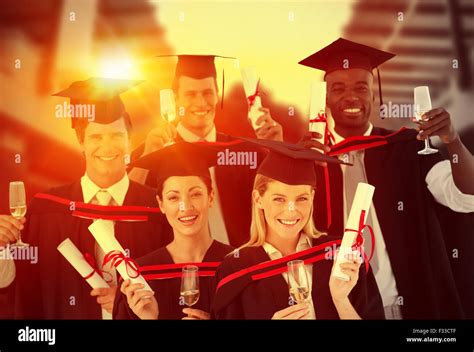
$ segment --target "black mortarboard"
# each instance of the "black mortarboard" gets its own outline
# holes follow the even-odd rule
[[[158,185],[169,177],[174,176],[201,176],[211,178],[209,168],[217,164],[217,157],[218,149],[208,146],[203,143],[192,143],[181,141],[167,146],[140,158],[130,165],[131,168],[136,167],[146,169],[150,171],[152,179],[155,180]]]
[[[108,124],[122,117],[129,120],[127,121],[131,126],[130,118],[126,113],[124,105],[119,95],[131,88],[144,81],[140,81],[94,77],[87,80],[73,82],[70,87],[52,95],[70,98],[70,105],[75,107],[84,104],[94,104],[95,110],[94,122],[102,124]],[[83,116],[75,116],[71,118],[72,128],[75,128],[78,121],[84,120]]]
[[[257,173],[290,185],[300,185],[305,184],[315,186],[316,184],[315,161],[321,161],[331,163],[345,164],[344,162],[336,158],[325,155],[317,151],[303,147],[304,146],[283,142],[270,140],[242,138],[241,139],[256,145],[269,151],[269,152],[258,168]]]
[[[157,57],[177,57],[178,59],[175,72],[175,77],[185,76],[190,77],[196,79],[203,79],[208,77],[212,77],[216,78],[217,76],[215,64],[215,58],[234,59],[237,58],[217,55],[160,55]],[[224,92],[225,78],[223,69],[222,94],[222,104],[223,106]]]
[[[372,73],[372,69],[377,69],[378,75],[379,92],[380,104],[382,104],[382,98],[380,74],[377,67],[395,56],[394,54],[361,44],[341,38],[337,40],[320,50],[299,62],[299,64],[325,71],[325,76],[333,71],[354,68],[362,68]]]

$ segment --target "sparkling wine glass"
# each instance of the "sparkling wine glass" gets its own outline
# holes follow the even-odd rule
[[[25,187],[23,181],[14,181],[9,183],[9,201],[10,211],[11,215],[17,219],[19,219],[25,216],[27,209],[26,202]],[[21,239],[21,232],[20,230],[17,242],[11,246],[18,247],[28,247],[30,244],[24,243]]]
[[[307,302],[309,298],[310,292],[309,283],[305,266],[304,261],[300,260],[294,260],[287,263],[287,267],[289,292],[291,297],[294,302],[299,303]]]
[[[432,107],[429,90],[428,86],[421,86],[419,87],[415,87],[414,91],[414,95],[415,117],[417,121],[422,121],[422,114],[431,111]],[[421,155],[426,155],[433,154],[438,152],[438,150],[430,147],[429,137],[424,140],[425,144],[425,148],[417,152]]]
[[[168,122],[173,122],[176,118],[176,107],[175,102],[174,93],[172,89],[163,89],[161,90],[160,91],[160,108],[162,117]]]
[[[198,302],[200,293],[199,292],[199,282],[198,267],[193,265],[185,265],[182,269],[181,288],[180,293],[185,305],[189,307],[193,306]],[[191,313],[187,316],[191,317]]]
[[[170,123],[176,119],[176,109],[174,93],[172,89],[161,89],[160,92],[160,108],[162,117],[169,123]],[[172,145],[175,141],[171,140],[166,142],[164,146]]]

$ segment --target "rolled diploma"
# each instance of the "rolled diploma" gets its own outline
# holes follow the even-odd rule
[[[372,200],[375,187],[366,183],[359,183],[357,187],[345,229],[358,230],[361,211],[365,209],[365,216],[364,223],[366,221]],[[349,276],[343,273],[339,265],[342,263],[349,262],[344,256],[352,253],[352,247],[357,237],[357,232],[351,231],[345,231],[339,251],[335,266],[332,275],[344,281],[349,281]]]
[[[255,67],[245,67],[241,69],[241,74],[244,88],[245,92],[247,98],[255,94],[257,88],[258,80],[257,72]],[[259,110],[262,106],[260,96],[256,96],[254,102],[250,107],[249,111],[248,116],[255,131],[259,127],[256,122],[259,117],[264,114]]]
[[[114,235],[114,228],[113,221],[99,219],[89,226],[89,230],[92,234],[96,240],[98,244],[106,254],[113,251],[119,251],[125,255],[125,251],[117,240]],[[148,290],[152,292],[152,290],[144,278],[140,275],[136,278],[132,278],[128,275],[126,266],[125,262],[121,262],[116,268],[119,273],[124,280],[131,280],[131,283],[134,284],[139,283],[144,285],[144,288],[136,291]]]
[[[106,281],[102,278],[86,260],[83,255],[69,238],[66,238],[57,248],[58,250],[65,258],[83,278],[89,276],[94,270],[94,274],[85,281],[94,289],[99,288],[108,288],[109,286]]]
[[[326,82],[316,81],[312,83],[311,88],[310,112],[309,117],[310,120],[318,117],[318,113],[324,113],[326,105]],[[326,122],[309,122],[309,131],[319,133],[323,137],[317,138],[313,138],[322,143],[324,143],[324,135],[326,127]]]

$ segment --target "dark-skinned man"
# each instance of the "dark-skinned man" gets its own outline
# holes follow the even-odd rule
[[[367,182],[375,186],[374,199],[367,222],[373,227],[375,238],[375,249],[371,264],[383,301],[387,319],[454,319],[472,316],[473,271],[472,262],[473,237],[469,225],[473,226],[472,215],[474,208],[474,159],[459,138],[448,112],[440,107],[425,113],[416,130],[406,129],[395,132],[373,126],[368,119],[375,106],[372,70],[395,55],[340,38],[331,44],[300,62],[304,65],[325,71],[327,86],[327,105],[334,121],[334,144],[327,147],[316,141],[306,141],[307,146],[319,147],[330,153],[348,159],[354,166],[328,166],[327,175],[318,170],[319,189],[315,198],[316,205],[315,222],[319,230],[327,230],[330,234],[342,236],[357,182]],[[431,136],[438,136],[445,145],[450,159],[444,160],[440,153],[429,155],[420,155],[416,152],[424,147],[421,141]],[[370,251],[372,241],[367,238],[365,249]],[[456,249],[461,253],[459,258],[453,255]],[[451,229],[458,222],[457,232]],[[328,194],[331,206],[326,206]]]

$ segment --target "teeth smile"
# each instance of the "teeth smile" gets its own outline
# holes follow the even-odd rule
[[[194,115],[202,116],[206,115],[208,112],[207,111],[201,112],[196,112],[198,111],[192,113],[196,114]]]
[[[359,108],[347,108],[343,110],[344,112],[353,113],[357,113],[361,111],[361,109]]]
[[[103,156],[99,156],[98,158],[105,161],[110,161],[116,158],[118,156],[113,156],[107,157]]]
[[[292,225],[296,224],[299,220],[300,219],[292,220],[288,220],[278,219],[279,222],[285,225]]]
[[[181,221],[192,221],[196,219],[198,217],[196,216],[186,216],[188,217],[183,217],[177,218]]]

